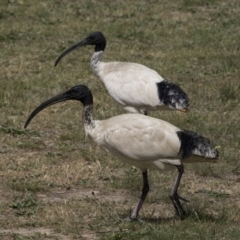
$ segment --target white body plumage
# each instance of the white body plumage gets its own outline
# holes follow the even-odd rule
[[[93,71],[100,79],[104,84],[109,93],[114,100],[124,107],[124,109],[128,111],[133,113],[142,112],[150,110],[155,110],[160,109],[169,110],[172,109],[162,103],[159,98],[157,84],[164,80],[157,72],[151,69],[140,64],[135,63],[121,62],[104,62],[100,59],[102,59],[103,51],[93,53],[90,64]],[[175,108],[179,108],[178,104]]]
[[[88,126],[90,125],[84,125],[86,134],[89,137],[98,145],[122,160],[143,170],[145,169],[160,170],[168,170],[175,169],[176,166],[181,164],[180,157],[181,147],[181,143],[177,133],[182,130],[167,122],[159,119],[137,114],[122,114],[124,115],[119,115],[106,120],[98,121],[94,121],[95,128]],[[193,152],[192,156],[181,161],[186,162],[213,162],[212,158],[216,158],[216,154],[212,153],[212,149],[210,149],[202,155],[197,148]]]

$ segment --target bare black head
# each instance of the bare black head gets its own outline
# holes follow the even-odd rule
[[[101,32],[97,31],[92,33],[87,37],[81,41],[75,44],[63,52],[58,58],[55,63],[55,66],[57,66],[58,62],[66,55],[72,51],[80,47],[82,47],[88,45],[94,45],[95,47],[95,52],[102,51],[104,51],[106,46],[106,40],[104,36]]]
[[[88,87],[84,85],[78,85],[73,87],[67,91],[52,98],[44,102],[40,105],[31,113],[26,122],[24,126],[24,128],[26,128],[35,115],[44,109],[52,105],[63,101],[70,100],[76,100],[81,101],[84,106],[91,105],[93,104],[93,99],[92,94]]]

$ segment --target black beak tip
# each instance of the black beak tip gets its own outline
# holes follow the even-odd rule
[[[29,119],[27,119],[24,125],[24,129],[26,129],[28,126],[31,120]]]

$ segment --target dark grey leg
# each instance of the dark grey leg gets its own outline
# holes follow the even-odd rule
[[[184,198],[180,197],[177,192],[178,190],[178,189],[182,175],[184,172],[184,166],[182,165],[178,165],[180,166],[176,166],[178,170],[178,174],[176,178],[175,182],[172,189],[170,197],[172,201],[177,214],[179,215],[182,220],[183,216],[184,218],[185,212],[182,206],[180,201],[179,200],[185,201],[186,202],[190,202]]]
[[[143,182],[143,187],[141,196],[139,201],[137,205],[131,215],[130,219],[135,220],[137,219],[138,215],[139,212],[146,197],[149,191],[149,184],[148,179],[147,170],[143,171],[142,170]]]

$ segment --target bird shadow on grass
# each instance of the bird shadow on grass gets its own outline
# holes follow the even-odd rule
[[[217,213],[213,213],[204,211],[200,211],[197,209],[191,208],[190,210],[190,208],[186,210],[186,215],[185,215],[183,220],[186,220],[198,222],[211,222],[218,223],[226,222],[228,218],[227,215],[227,211],[223,209],[219,209],[219,212]]]
[[[222,223],[227,221],[228,219],[227,214],[227,210],[223,208],[219,209],[219,212],[214,214],[210,212],[207,212],[207,211],[204,206],[197,205],[195,206],[188,205],[186,206],[185,207],[185,214],[183,218],[181,218],[176,214],[172,216],[166,217],[156,217],[152,216],[146,217],[141,217],[140,216],[138,220],[130,220],[130,215],[129,215],[127,220],[126,215],[119,216],[123,219],[125,218],[126,219],[122,221],[134,222],[137,223],[137,222],[142,223],[142,222],[147,223],[166,224],[171,222],[172,223],[187,221],[198,222],[207,222]]]
[[[171,222],[174,222],[180,220],[180,218],[176,216],[172,216],[174,217],[149,217],[151,218],[146,217],[140,218],[139,222],[140,221],[141,222],[150,223],[163,224],[167,224]]]
[[[138,219],[133,219],[135,220],[130,219],[131,214],[131,210],[130,213],[127,217],[126,214],[124,214],[119,215],[119,218],[121,222],[127,222],[135,224],[133,223],[140,223],[138,224],[144,223],[148,223],[146,222],[153,223],[168,223],[179,219],[179,220],[181,219],[176,216],[164,217],[143,217],[139,216]]]
[[[179,219],[181,221],[202,222],[209,222],[218,223],[226,222],[228,219],[227,210],[224,208],[219,208],[217,212],[207,209],[207,207],[203,205],[193,204],[195,203],[188,205],[185,206],[185,214],[183,218],[181,220],[179,216],[175,215],[175,217],[173,218],[176,222]]]

